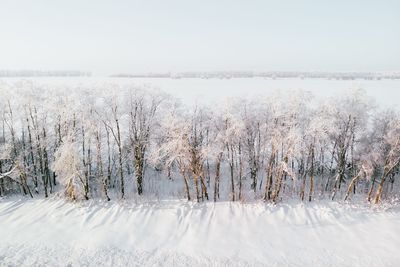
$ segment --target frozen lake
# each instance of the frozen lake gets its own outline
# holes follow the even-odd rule
[[[204,79],[190,78],[182,79],[160,78],[121,78],[99,77],[36,77],[32,78],[0,78],[0,81],[8,83],[14,83],[20,80],[31,80],[41,84],[45,84],[59,86],[77,86],[88,87],[97,86],[106,83],[113,83],[121,85],[131,84],[136,85],[144,85],[157,88],[179,98],[184,102],[190,104],[198,102],[205,103],[221,102],[225,97],[254,97],[260,95],[267,95],[274,91],[300,90],[309,91],[318,96],[331,96],[344,93],[348,90],[354,88],[362,88],[382,106],[398,108],[400,96],[400,80],[339,80],[317,79],[302,79],[298,78],[278,79],[250,78],[220,79]]]

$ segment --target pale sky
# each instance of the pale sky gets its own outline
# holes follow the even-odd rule
[[[265,70],[334,71],[381,71],[400,70],[400,1],[376,0],[326,0],[240,1],[204,0],[200,1],[182,0],[158,0],[127,1],[109,0],[0,0],[0,69],[83,70],[92,71],[97,74],[127,73],[157,71]]]

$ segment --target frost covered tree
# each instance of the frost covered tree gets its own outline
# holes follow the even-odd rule
[[[81,160],[79,150],[79,144],[75,141],[72,136],[68,138],[64,139],[62,144],[57,151],[55,156],[55,160],[52,167],[57,174],[60,179],[60,183],[64,186],[65,190],[64,192],[66,196],[74,200],[80,197],[85,197],[87,200],[87,195],[85,191],[86,182],[82,171]]]
[[[377,109],[363,90],[350,90],[347,95],[318,99],[303,90],[272,94],[251,99],[230,99],[225,105],[210,107],[205,105],[185,106],[172,97],[145,87],[106,84],[92,88],[51,87],[25,81],[12,84],[0,83],[0,196],[20,194],[30,197],[47,196],[60,192],[73,199],[132,197],[140,195],[145,197],[160,196],[182,197],[195,201],[218,200],[245,201],[252,198],[275,203],[293,198],[310,201],[323,198],[352,200],[362,198],[375,204],[399,196],[398,184],[400,153],[399,113],[395,111]]]
[[[130,139],[134,152],[134,160],[135,174],[137,186],[137,191],[140,196],[143,192],[143,180],[145,168],[146,156],[147,151],[150,144],[150,140],[152,132],[157,123],[158,110],[166,96],[154,93],[150,93],[142,90],[133,89],[130,95],[129,109]]]
[[[126,115],[126,110],[123,109],[125,103],[122,103],[121,95],[117,95],[113,94],[109,99],[106,99],[106,106],[103,113],[100,116],[108,134],[112,136],[116,144],[118,153],[117,157],[118,159],[118,169],[120,190],[121,194],[121,198],[124,198],[125,194],[124,160],[123,151],[125,137],[122,134],[122,127],[121,123],[123,123],[123,115]],[[125,91],[122,92],[126,93]],[[127,125],[124,126],[127,127]]]
[[[366,96],[365,91],[359,90],[355,90],[350,92],[348,96],[338,98],[333,100],[334,106],[335,108],[332,115],[333,119],[333,130],[331,134],[331,137],[333,141],[333,148],[332,157],[336,164],[335,178],[333,179],[332,200],[334,199],[342,184],[345,183],[349,176],[353,176],[356,171],[356,167],[354,163],[354,150],[357,140],[366,128],[371,108],[371,104],[370,99]]]
[[[393,116],[388,123],[387,126],[385,135],[383,136],[382,153],[382,163],[383,168],[381,176],[380,181],[374,200],[375,204],[379,203],[382,197],[383,189],[385,185],[386,180],[390,177],[394,180],[394,176],[399,167],[400,161],[400,119],[398,115],[395,117]]]

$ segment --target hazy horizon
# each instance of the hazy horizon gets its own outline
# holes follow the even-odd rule
[[[400,32],[398,28],[400,24],[400,2],[396,1],[314,1],[306,0],[293,2],[255,1],[245,5],[243,1],[202,1],[198,3],[177,0],[169,1],[59,1],[41,0],[37,1],[5,0],[0,11],[0,69],[23,70],[73,70],[90,71],[97,75],[107,75],[119,73],[202,71],[325,71],[329,72],[350,71],[371,72],[400,70]]]

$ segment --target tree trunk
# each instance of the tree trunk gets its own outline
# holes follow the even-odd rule
[[[230,169],[231,183],[231,189],[232,201],[235,201],[235,191],[234,174],[234,161],[233,148],[231,147],[230,151],[230,155],[231,157],[229,165],[230,165]]]
[[[267,177],[265,192],[264,200],[270,200],[272,196],[273,175],[273,168],[275,157],[274,147],[273,149],[272,147],[272,151],[269,159],[267,171]]]
[[[118,119],[115,119],[117,130],[117,141],[119,156],[118,158],[119,162],[120,183],[121,189],[121,198],[124,198],[125,193],[124,186],[124,180],[123,169],[122,150],[121,136],[120,132],[120,128],[119,124]]]
[[[143,156],[142,149],[139,145],[135,145],[135,163],[134,161],[135,167],[135,173],[137,185],[137,190],[139,195],[142,195],[143,191],[143,176],[144,160]]]
[[[332,196],[331,200],[332,199],[333,201],[335,197],[338,190],[340,190],[341,186],[341,183],[344,181],[346,164],[346,154],[345,150],[342,149],[342,152],[339,154],[338,152],[339,158],[338,171],[338,175],[334,185]]]
[[[209,200],[207,189],[206,183],[203,171],[199,176],[200,178],[202,189],[202,197],[204,193],[204,195],[207,201],[208,200]]]
[[[348,198],[350,194],[352,189],[356,182],[359,178],[361,176],[362,172],[360,171],[357,175],[353,177],[348,187],[345,198],[344,199],[345,202]]]
[[[83,125],[81,130],[82,134],[82,160],[84,172],[84,178],[85,178],[83,182],[84,192],[84,196],[87,201],[90,198],[88,197],[89,191],[89,184],[88,173],[86,157],[85,138],[85,131]]]
[[[304,201],[305,195],[306,182],[307,178],[308,169],[309,161],[307,157],[306,165],[304,169],[303,167],[302,173],[303,171],[302,176],[302,184],[300,192],[300,195],[301,201]]]
[[[214,185],[214,202],[216,202],[220,197],[219,193],[220,175],[220,170],[222,155],[222,153],[220,153],[217,158],[216,167],[216,171]]]
[[[97,147],[97,160],[98,176],[102,182],[103,187],[103,191],[107,201],[110,201],[108,194],[107,177],[104,176],[103,168],[103,164],[101,154],[101,143],[100,134],[98,131],[96,135]]]
[[[33,178],[35,189],[35,191],[38,195],[39,191],[38,182],[37,169],[34,155],[33,148],[32,135],[30,126],[28,117],[27,119],[26,117],[28,133],[29,149],[30,149],[29,153],[31,161],[33,168]]]
[[[200,195],[199,188],[198,177],[197,175],[193,173],[194,183],[195,181],[195,186],[196,194],[197,202],[200,202]]]
[[[309,199],[309,203],[310,201],[311,203],[314,190],[314,149],[314,145],[313,143],[311,150],[311,162],[310,179],[310,184]]]
[[[239,156],[239,192],[238,197],[239,201],[242,201],[242,174],[243,170],[242,157],[241,146],[239,142],[238,152],[239,152],[238,158]]]
[[[107,172],[107,180],[106,184],[109,185],[110,185],[111,181],[111,156],[110,139],[110,134],[108,129],[106,127],[107,139]]]
[[[376,175],[373,175],[373,177],[370,189],[368,195],[368,202],[370,202],[372,197],[373,190],[375,185],[376,177]]]
[[[328,188],[330,184],[330,180],[331,176],[333,173],[333,167],[335,151],[337,144],[337,140],[336,140],[333,147],[331,155],[331,160],[329,170],[327,181],[325,187],[325,192],[329,191],[328,190]]]
[[[184,180],[185,190],[186,196],[189,202],[191,199],[189,188],[189,180],[186,173],[185,169],[181,167],[181,174]]]
[[[257,187],[257,170],[256,163],[254,160],[252,163],[252,167],[250,169],[250,179],[252,180],[252,184],[251,186],[254,191],[254,193],[256,193]]]
[[[2,176],[0,179],[0,196],[1,196],[5,195],[4,184],[4,179]],[[0,160],[0,173],[3,173],[3,162],[4,161]]]
[[[40,173],[41,175],[44,188],[45,197],[47,198],[48,196],[48,191],[46,178],[44,170],[43,162],[42,149],[42,145],[41,145],[39,133],[37,133],[37,148],[39,159],[39,163]]]
[[[25,195],[29,193],[30,197],[33,198],[33,196],[29,187],[27,183],[27,178],[25,173],[21,172],[20,176],[21,182],[21,186],[22,184],[23,190]]]
[[[206,162],[206,172],[207,176],[206,174],[207,178],[206,180],[207,182],[207,187],[210,187],[211,180],[210,167],[209,161],[207,157]]]
[[[381,178],[381,179],[377,192],[375,196],[374,203],[377,204],[380,202],[382,193],[383,186],[387,176],[387,172],[386,174],[385,170]]]
[[[282,185],[283,176],[285,172],[285,171],[281,165],[279,172],[276,184],[275,185],[275,189],[273,195],[273,202],[276,203],[279,196]],[[286,164],[288,163],[288,157],[289,156],[285,155],[284,159],[283,159]]]

